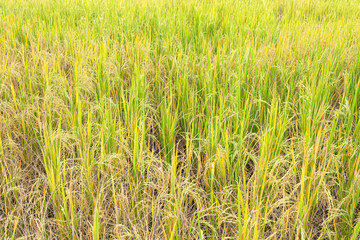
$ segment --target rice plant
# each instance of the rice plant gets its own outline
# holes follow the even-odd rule
[[[307,239],[359,239],[360,232],[360,6],[357,0],[272,0],[135,0],[0,0],[0,239]]]

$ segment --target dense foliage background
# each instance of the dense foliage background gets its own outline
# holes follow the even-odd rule
[[[7,239],[205,239],[357,239],[360,229],[359,215],[360,125],[360,6],[357,0],[251,0],[188,0],[140,0],[136,1],[94,0],[85,1],[75,0],[0,0],[0,237]]]

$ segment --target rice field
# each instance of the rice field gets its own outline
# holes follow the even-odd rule
[[[300,239],[357,240],[360,234],[360,3],[356,0],[119,0],[0,0],[0,239],[160,239],[171,240],[194,239]]]

